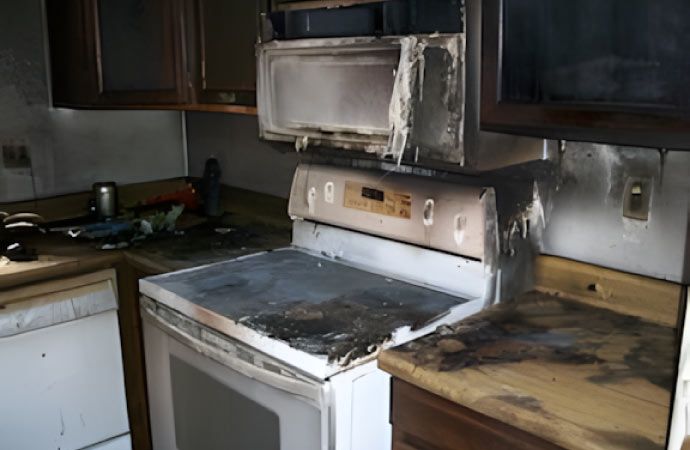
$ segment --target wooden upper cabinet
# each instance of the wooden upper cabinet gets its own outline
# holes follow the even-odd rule
[[[95,8],[97,67],[99,93],[103,102],[114,104],[170,104],[185,103],[186,99],[184,78],[185,74],[182,50],[181,10],[177,0],[97,0],[93,2]]]
[[[256,0],[196,0],[196,41],[198,55],[195,59],[198,65],[198,99],[199,103],[222,104],[233,104],[256,105],[256,62],[255,45],[257,37],[258,9]]]
[[[92,16],[93,6],[90,0],[70,0],[66,1],[48,0],[46,4],[50,50],[52,89],[53,101],[56,106],[83,106],[94,105],[98,100],[98,82],[96,68],[96,40],[87,36],[95,36]]]
[[[673,149],[690,149],[690,92],[687,88],[687,74],[690,69],[690,3],[686,0],[587,0],[564,2],[545,0],[485,0],[484,6],[481,108],[481,127],[486,130],[560,139],[569,139]]]
[[[79,108],[186,109],[208,109],[223,110],[219,105],[255,105],[256,64],[255,57],[256,26],[258,19],[256,1],[250,0],[47,0],[47,9],[54,105]]]

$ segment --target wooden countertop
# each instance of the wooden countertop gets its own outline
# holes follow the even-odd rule
[[[39,256],[38,261],[28,262],[12,262],[0,268],[0,290],[55,278],[76,275],[111,267],[121,263],[128,263],[143,273],[152,275],[199,266],[230,259],[249,253],[289,246],[291,238],[291,222],[287,214],[287,201],[274,197],[234,188],[225,188],[220,196],[227,214],[218,223],[201,225],[185,231],[184,235],[167,237],[144,242],[133,248],[121,250],[99,250],[90,242],[73,238],[57,233],[20,238],[25,246],[36,250]],[[224,228],[225,234],[214,232],[215,228]]]
[[[621,274],[576,263],[571,264],[572,274],[567,271],[562,260],[548,258],[537,265],[538,291],[530,292],[509,303],[498,305],[424,338],[384,352],[379,356],[379,367],[399,378],[454,402],[548,440],[567,449],[663,449],[665,445],[677,362],[677,334],[675,326],[681,286],[633,276],[617,290],[606,290],[621,281]],[[634,309],[634,314],[623,314],[615,298],[631,290],[628,297],[655,293],[648,299],[650,306]],[[543,282],[567,279],[566,293],[546,286]],[[591,292],[588,301],[573,298],[584,293]]]
[[[118,250],[99,250],[90,243],[59,235],[38,236],[23,240],[27,246],[37,250],[39,257],[37,261],[29,262],[12,262],[0,268],[0,290],[55,278],[76,275],[111,267],[119,263],[127,263],[144,273],[152,275],[179,270],[231,259],[246,254],[276,248],[290,246],[290,229],[272,227],[260,224],[255,224],[233,229],[227,234],[217,234],[206,225],[188,231],[182,236],[173,236],[145,243],[137,248]]]

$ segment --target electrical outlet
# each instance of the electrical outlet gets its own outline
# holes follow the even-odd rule
[[[31,168],[31,162],[29,148],[24,142],[14,142],[12,143],[6,143],[2,144],[2,151],[3,164],[6,169]]]
[[[632,219],[644,221],[648,221],[652,194],[652,179],[630,177],[626,182],[623,201],[623,216]]]

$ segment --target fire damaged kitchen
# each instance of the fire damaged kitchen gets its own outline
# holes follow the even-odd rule
[[[690,450],[690,88],[690,1],[671,0],[0,0],[0,450]]]

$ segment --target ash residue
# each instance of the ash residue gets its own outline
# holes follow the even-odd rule
[[[576,365],[597,364],[599,374],[588,379],[596,383],[614,383],[628,378],[639,377],[670,391],[673,383],[675,354],[678,350],[675,329],[645,321],[639,318],[536,292],[532,292],[522,296],[518,301],[499,305],[415,342],[397,348],[401,352],[414,353],[415,362],[421,365],[435,364],[440,371],[450,371],[490,364],[518,363],[522,361],[535,360],[551,363]],[[607,344],[626,349],[625,354],[605,352]]]
[[[623,448],[631,450],[664,450],[664,446],[645,437],[623,432],[608,432],[597,429],[592,431],[604,438],[607,443],[613,448]]]
[[[479,320],[473,323],[467,323],[457,334],[445,336],[445,339],[455,339],[461,342],[467,348],[458,352],[444,352],[441,360],[440,371],[460,370],[464,368],[478,365],[491,364],[514,363],[527,360],[545,360],[551,362],[556,362],[574,364],[590,364],[604,361],[574,343],[572,337],[566,334],[554,333],[540,326],[524,327],[516,327],[514,323],[498,321]]]
[[[495,396],[494,398],[510,404],[519,408],[524,409],[531,412],[544,413],[541,402],[535,398],[530,396],[501,395],[499,396]]]
[[[241,322],[271,337],[288,342],[290,346],[313,354],[327,354],[330,362],[345,358],[344,365],[352,360],[375,352],[377,348],[391,337],[391,330],[407,325],[414,325],[424,323],[435,316],[434,312],[422,311],[381,300],[351,300],[344,298],[339,298],[318,304],[307,302],[295,302],[283,313],[260,314],[246,318]]]

